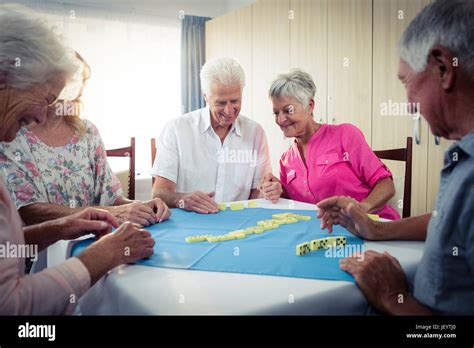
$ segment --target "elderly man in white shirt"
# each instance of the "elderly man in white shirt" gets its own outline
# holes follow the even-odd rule
[[[153,198],[159,197],[169,206],[205,214],[218,212],[218,202],[225,202],[250,199],[260,197],[257,187],[265,174],[271,172],[269,153],[266,137],[263,129],[259,124],[240,114],[242,99],[242,91],[245,85],[245,76],[242,68],[236,60],[231,58],[216,58],[206,62],[201,71],[201,81],[206,107],[178,117],[167,123],[157,142],[157,154],[152,172],[155,179],[153,190]]]

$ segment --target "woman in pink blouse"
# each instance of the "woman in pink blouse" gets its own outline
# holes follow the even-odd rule
[[[315,105],[314,98],[316,87],[310,75],[301,70],[294,70],[288,73],[279,75],[270,88],[269,95],[272,101],[275,120],[285,136],[295,138],[293,144],[280,158],[280,180],[270,174],[265,177],[261,187],[264,197],[275,202],[280,196],[300,201],[315,204],[324,199],[333,196],[349,196],[359,201],[367,213],[374,213],[389,219],[400,219],[399,213],[386,202],[395,195],[395,191],[391,172],[372,151],[358,128],[350,124],[330,125],[316,123],[312,115]]]

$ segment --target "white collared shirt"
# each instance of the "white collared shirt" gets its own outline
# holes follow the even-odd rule
[[[267,141],[263,128],[256,122],[240,114],[233,124],[223,143],[212,127],[210,119],[210,109],[206,107],[178,117],[173,119],[167,123],[157,141],[157,152],[151,175],[163,177],[175,183],[177,192],[189,193],[194,191],[215,192],[214,201],[219,202],[225,202],[248,199],[252,189],[256,188],[265,173],[271,172],[271,167]]]

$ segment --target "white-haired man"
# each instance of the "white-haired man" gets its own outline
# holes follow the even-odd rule
[[[426,240],[423,258],[417,270],[411,294],[405,275],[398,261],[387,253],[382,254],[367,250],[363,263],[352,257],[341,261],[341,268],[351,273],[371,304],[382,312],[390,314],[474,314],[474,97],[474,33],[472,22],[474,15],[474,0],[438,0],[423,10],[408,27],[400,42],[400,53],[399,78],[406,87],[409,102],[419,104],[421,113],[429,124],[433,134],[457,141],[445,152],[445,165],[441,173],[441,181],[435,210],[429,214],[386,223],[374,222],[366,217],[356,201],[346,197],[333,197],[319,203],[321,217],[329,211],[330,218],[323,218],[323,225],[341,224],[357,235],[372,240],[400,239],[409,240]]]
[[[242,91],[245,85],[245,78],[243,69],[235,59],[223,57],[210,60],[203,66],[200,76],[206,107],[181,116],[170,121],[164,128],[157,142],[157,154],[152,172],[155,179],[153,190],[153,197],[161,198],[171,207],[176,207],[204,214],[217,213],[219,209],[217,202],[226,202],[260,197],[257,188],[264,173],[271,172],[268,147],[264,131],[259,124],[240,114],[242,99]]]

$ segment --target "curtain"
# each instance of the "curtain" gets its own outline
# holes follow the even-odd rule
[[[211,18],[185,15],[182,21],[181,40],[181,87],[182,113],[187,113],[204,107],[205,103],[202,94],[199,74],[202,66],[205,61],[205,22]]]

